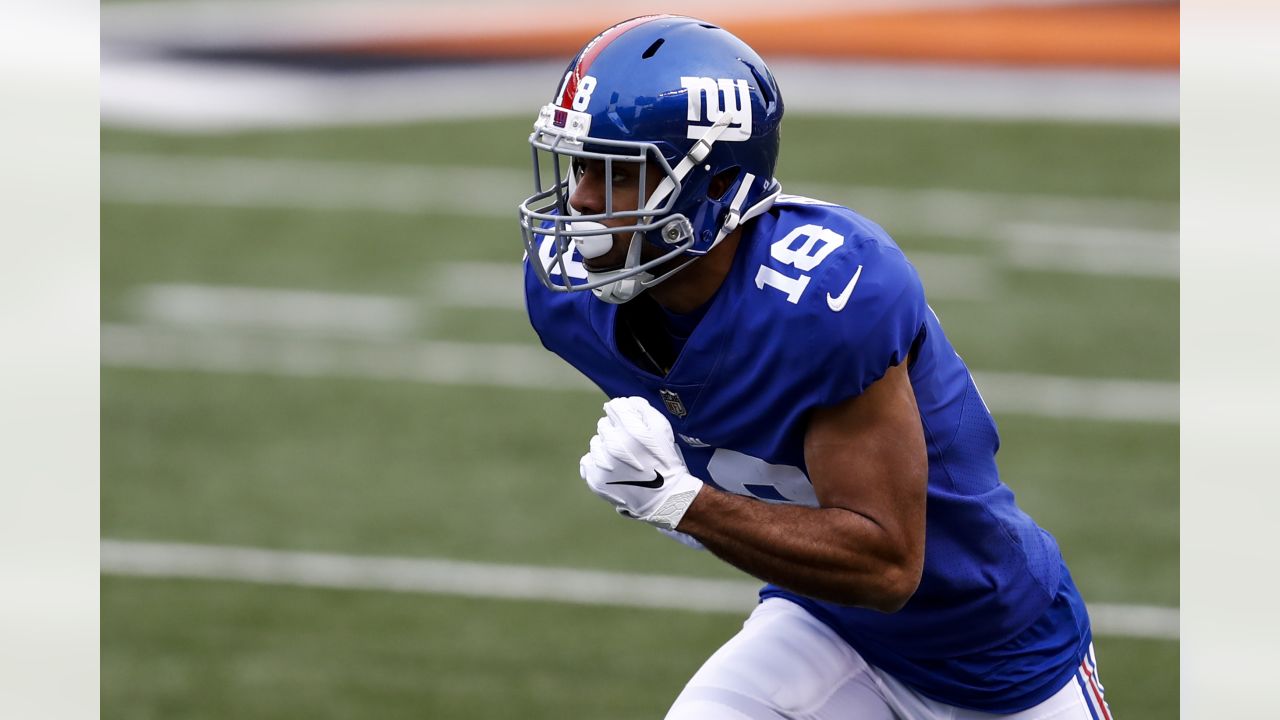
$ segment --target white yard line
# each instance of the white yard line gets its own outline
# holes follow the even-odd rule
[[[511,218],[514,229],[517,202],[532,190],[532,175],[499,168],[431,166],[369,162],[239,157],[108,154],[102,157],[102,198],[108,202],[151,205],[173,205],[351,211],[356,210],[415,215],[438,214],[476,215]]]
[[[875,220],[885,218],[885,224],[933,233],[945,237],[982,238],[1013,223],[1035,223],[1072,226],[1093,225],[1122,232],[1132,229],[1163,229],[1177,227],[1178,204],[1149,200],[1034,194],[1017,194],[938,188],[909,189],[831,184],[782,178],[787,191],[835,202],[852,208]],[[1002,233],[997,239],[1018,240],[1019,236]]]
[[[437,384],[561,391],[568,390],[597,391],[594,386],[549,352],[535,345],[449,342],[343,342],[311,337],[287,337],[138,325],[103,324],[101,331],[102,364],[114,367],[311,377],[393,380]],[[1179,400],[1178,383],[1132,380],[1075,378],[1011,373],[975,372],[975,378],[994,413],[1072,419],[1169,423],[1178,422]]]
[[[135,314],[151,323],[191,327],[278,330],[340,337],[390,339],[410,336],[418,329],[422,314],[418,306],[404,299],[386,296],[190,284],[157,284],[139,287],[131,296]]]
[[[988,300],[999,296],[1004,283],[1000,268],[987,258],[971,255],[911,251],[908,258],[919,274],[924,286],[926,295],[931,300]]]
[[[532,170],[360,161],[122,153],[107,153],[102,156],[103,200],[120,203],[355,209],[423,214],[456,205],[458,213],[515,216],[515,204],[532,190]],[[788,191],[846,204],[868,213],[882,213],[905,219],[922,216],[934,217],[938,226],[956,234],[986,230],[1008,221],[1083,224],[1142,228],[1174,226],[1178,218],[1178,204],[1145,200],[1002,193],[934,188],[905,189],[870,186],[825,184],[781,178]]]
[[[1179,235],[1173,232],[1031,223],[1011,223],[1004,228],[1001,234],[1006,243],[1009,264],[1024,269],[1106,275],[1175,279],[1179,277]]]
[[[1021,373],[974,371],[973,375],[984,400],[994,413],[1070,419],[1146,422],[1177,422],[1179,417],[1179,385],[1175,382],[1064,377]]]
[[[518,309],[523,311],[525,307],[524,292],[523,267],[516,256],[511,262],[454,262],[442,263],[434,267],[430,279],[432,304],[443,306],[500,309]]]
[[[415,215],[444,214],[515,219],[515,203],[532,189],[531,175],[510,169],[322,160],[108,154],[103,157],[102,197],[105,202],[122,204],[301,209],[311,211],[363,211]],[[898,233],[912,231],[949,237],[996,240],[1004,245],[1009,265],[1026,269],[1095,274],[1176,278],[1178,263],[1177,232],[1151,229],[1176,225],[1177,205],[1146,201],[1007,194],[937,189],[904,190],[875,187],[828,185],[800,182],[796,191],[852,206]],[[953,286],[943,272],[935,274],[936,292],[974,298],[981,281]]]
[[[113,540],[101,542],[101,570],[104,575],[232,581],[320,588],[405,592],[670,610],[746,614],[755,603],[760,583],[560,568],[466,562],[444,559],[359,556],[233,547]],[[1094,631],[1101,635],[1175,640],[1179,639],[1179,611],[1175,608],[1094,603],[1089,606]]]
[[[165,327],[104,324],[101,330],[101,349],[103,366],[281,376],[389,380],[435,384],[561,391],[595,389],[593,385],[566,364],[533,344],[525,345],[492,343],[480,344],[441,341],[425,342],[343,342],[316,338],[209,331],[204,332]]]
[[[438,306],[524,310],[522,266],[515,261],[506,263],[494,262],[449,262],[436,265],[430,279],[432,305]],[[976,256],[923,252],[912,252],[909,257],[923,279],[927,295],[931,300],[944,299],[980,300],[997,295],[1003,284],[998,268]]]

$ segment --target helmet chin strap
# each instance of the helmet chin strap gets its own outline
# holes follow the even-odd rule
[[[738,190],[730,204],[727,216],[711,246],[713,248],[746,221],[767,211],[781,193],[781,185],[775,181],[775,186],[772,192],[759,200],[756,204],[744,211],[740,209],[756,177],[748,172],[743,178]]]
[[[645,210],[655,210],[695,166],[699,164],[709,155],[714,144],[729,126],[733,116],[727,112],[721,115],[694,144],[673,170],[671,175],[663,179],[645,205]]]
[[[781,191],[781,185],[777,186],[774,191],[743,213],[741,207],[755,179],[753,174],[747,173],[743,177],[738,189],[728,208],[728,214],[710,248],[715,247],[744,222],[767,211]],[[640,282],[641,290],[660,283],[683,268],[698,257],[690,255],[682,262],[662,275],[655,277],[648,273],[643,273]]]
[[[649,272],[633,272],[627,276],[592,289],[597,298],[611,304],[621,304],[631,300],[650,284],[653,277]],[[622,268],[597,273],[588,271],[588,281],[606,280],[611,277],[622,274],[639,265],[643,241],[641,232],[634,232],[630,241],[627,256]]]

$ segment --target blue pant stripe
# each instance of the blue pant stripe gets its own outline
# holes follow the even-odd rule
[[[1091,716],[1092,720],[1099,720],[1099,717],[1095,709],[1093,700],[1090,694],[1090,690],[1088,685],[1088,681],[1085,676],[1083,670],[1079,670],[1076,675],[1075,678],[1083,696],[1087,707]]]

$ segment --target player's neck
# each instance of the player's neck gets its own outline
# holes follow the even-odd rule
[[[730,271],[742,231],[740,227],[731,233],[706,255],[693,261],[666,280],[648,290],[650,297],[664,308],[672,312],[684,314],[691,313],[706,304],[715,294]]]

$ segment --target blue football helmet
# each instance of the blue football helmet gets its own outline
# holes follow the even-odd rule
[[[546,287],[559,291],[591,290],[606,302],[624,303],[707,252],[748,219],[767,211],[782,189],[774,176],[784,106],[777,84],[763,60],[745,43],[716,25],[681,16],[651,14],[611,26],[586,44],[569,64],[552,101],[540,110],[529,141],[533,148],[535,193],[519,205],[521,229],[530,264]],[[604,161],[604,179],[613,178],[616,163],[630,163],[639,178],[640,196],[634,209],[615,209],[612,186],[606,181],[602,212],[582,214],[568,203],[575,189],[575,162]],[[632,238],[622,267],[598,272],[588,271],[577,258],[595,258],[610,252],[615,234]],[[712,179],[724,176],[729,188],[714,197],[710,194]],[[647,172],[662,174],[652,193],[645,193]],[[640,256],[644,242],[663,251],[647,261]],[[686,259],[656,275],[655,269],[683,255]]]

